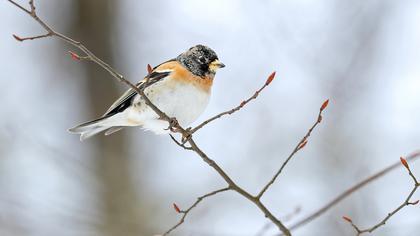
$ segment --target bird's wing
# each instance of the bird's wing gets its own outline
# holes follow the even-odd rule
[[[137,93],[134,89],[130,88],[117,100],[114,102],[103,116],[110,116],[125,110],[127,107],[131,106],[133,100]],[[150,73],[150,74],[146,76],[144,80],[136,84],[136,85],[139,89],[143,89],[144,83],[147,79],[153,83],[157,82],[163,79],[168,76],[171,72],[170,70],[166,70],[162,71],[155,70]]]

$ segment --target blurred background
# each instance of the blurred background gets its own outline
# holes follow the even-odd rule
[[[285,224],[290,225],[315,210],[350,186],[420,147],[420,2],[415,0],[321,1],[298,0],[230,1],[217,0],[207,1],[185,0],[173,1],[95,0],[38,0],[37,5],[38,15],[58,31],[81,41],[98,56],[108,62],[133,82],[139,81],[146,73],[146,64],[156,65],[179,54],[195,44],[207,44],[215,50],[226,67],[217,74],[209,107],[196,124],[214,114],[232,108],[255,91],[272,71],[277,71],[277,78],[258,99],[236,114],[212,123],[195,135],[197,142],[208,155],[220,164],[237,183],[254,194],[268,181],[316,118],[319,107],[325,99],[331,98],[322,123],[314,132],[304,150],[298,153],[262,200],[280,218],[300,207],[302,211]],[[162,233],[179,221],[179,216],[171,206],[174,201],[183,209],[193,203],[198,196],[225,186],[223,180],[195,154],[180,149],[166,136],[157,136],[136,128],[126,129],[107,137],[97,136],[84,142],[65,131],[70,127],[103,114],[108,107],[126,88],[93,63],[72,61],[67,50],[79,51],[53,38],[20,43],[13,39],[12,33],[23,37],[45,33],[35,21],[6,1],[0,1],[1,100],[0,119],[0,235],[154,235]],[[413,184],[403,167],[398,169],[353,195],[313,222],[295,231],[294,235],[354,235],[354,230],[340,218],[345,214],[361,227],[374,225],[406,198]],[[205,235],[238,236],[256,235],[268,221],[256,207],[234,192],[227,192],[208,199],[191,212],[184,224],[171,235]],[[383,227],[375,231],[375,235],[416,235],[420,229],[420,207],[404,208]],[[411,164],[414,173],[420,178],[420,163]],[[263,235],[273,235],[278,231],[272,226]]]

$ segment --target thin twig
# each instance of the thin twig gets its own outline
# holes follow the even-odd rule
[[[186,150],[192,150],[192,148],[190,147],[185,146],[185,144],[183,144],[176,139],[172,134],[169,134],[169,135],[174,142],[179,146]]]
[[[17,40],[21,42],[28,40],[32,40],[48,37],[52,36],[52,34],[51,33],[47,33],[45,34],[36,36],[26,37],[23,38],[13,34],[13,37]]]
[[[288,157],[283,163],[280,168],[274,175],[270,180],[262,189],[257,196],[259,200],[268,189],[275,181],[280,174],[281,174],[283,170],[294,155],[306,145],[309,137],[314,129],[322,120],[322,114],[323,110],[327,107],[329,100],[326,100],[321,106],[316,121],[301,140],[299,142]]]
[[[27,14],[31,14],[31,11],[28,10],[19,4],[11,0],[8,0],[9,2],[19,8],[23,11],[27,13]]]
[[[205,162],[217,172],[225,181],[230,186],[228,187],[255,204],[263,213],[263,214],[273,222],[284,235],[291,235],[289,231],[282,222],[271,213],[259,199],[257,199],[237,185],[216,162],[209,158],[197,145],[194,141],[191,135],[191,131],[182,128],[177,122],[173,122],[175,119],[168,116],[154,105],[144,94],[144,89],[151,84],[146,84],[142,90],[124,78],[122,75],[109,65],[100,59],[83,45],[83,44],[55,31],[36,15],[34,2],[30,0],[31,11],[26,10],[26,9],[12,0],[7,0],[11,3],[27,13],[39,23],[52,37],[56,37],[78,48],[85,53],[84,59],[91,60],[106,70],[115,78],[119,81],[125,84],[142,96],[146,103],[161,119],[166,121],[171,124],[176,123],[173,127],[175,132],[181,133],[183,137],[187,137],[186,141],[190,144],[191,149],[199,155],[202,159]],[[265,87],[274,79],[274,73],[268,77]]]
[[[202,122],[202,123],[191,129],[190,133],[192,134],[196,132],[198,130],[202,128],[209,123],[226,115],[231,115],[236,112],[243,108],[244,106],[252,100],[257,98],[262,91],[271,83],[274,78],[276,73],[274,71],[268,78],[262,87],[255,92],[252,96],[247,99],[243,101],[236,107],[227,111],[218,114]]]
[[[404,201],[395,209],[389,213],[388,213],[386,217],[384,218],[379,222],[371,227],[365,229],[361,229],[355,224],[353,222],[349,217],[343,217],[343,219],[349,222],[351,226],[355,229],[355,230],[358,236],[359,235],[366,233],[371,233],[381,226],[385,225],[388,220],[398,212],[405,207],[411,205],[415,205],[419,203],[419,201],[411,202],[410,201],[412,197],[420,185],[416,178],[409,167],[406,160],[403,158],[401,158],[401,162],[407,170],[410,176],[414,183],[413,189],[410,192]]]
[[[185,219],[192,209],[194,208],[204,199],[222,192],[224,192],[232,189],[230,187],[226,187],[226,188],[219,189],[212,192],[206,194],[197,198],[197,199],[188,209],[184,210],[180,210],[177,207],[177,211],[179,210],[179,213],[183,215],[182,216],[178,223],[176,224],[164,233],[161,235],[163,236],[167,235],[172,231],[174,230],[179,226],[184,223]]]
[[[34,3],[34,1],[33,0],[29,0],[29,4],[31,9],[31,12],[34,16],[35,14],[35,8],[36,10]]]

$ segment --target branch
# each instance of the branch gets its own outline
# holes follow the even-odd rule
[[[174,230],[179,226],[184,223],[185,219],[191,210],[194,208],[204,199],[222,192],[224,192],[232,189],[230,187],[226,187],[226,188],[219,189],[212,192],[206,194],[200,197],[198,197],[196,201],[186,210],[180,210],[178,206],[175,203],[174,206],[175,210],[179,213],[182,214],[181,220],[162,235],[163,236],[168,235],[170,232]]]
[[[190,147],[185,146],[185,142],[184,144],[180,142],[171,134],[169,134],[169,135],[173,141],[174,142],[179,146],[184,149],[187,150],[194,150]]]
[[[14,34],[13,35],[14,38],[18,41],[23,42],[21,41],[31,40],[43,38],[52,36],[52,34],[50,33],[46,33],[48,34],[38,35],[39,36],[25,37],[23,38],[18,36]]]
[[[191,149],[197,154],[225,180],[231,190],[233,190],[253,203],[261,210],[263,214],[273,222],[284,235],[291,235],[289,231],[280,220],[275,217],[265,206],[260,200],[256,198],[236,184],[215,161],[208,157],[197,145],[193,139],[190,131],[183,128],[179,125],[175,118],[168,117],[168,116],[154,105],[144,94],[144,88],[150,85],[148,80],[146,86],[142,89],[140,89],[136,86],[124,78],[122,75],[109,65],[100,59],[84,46],[83,44],[55,31],[37,16],[34,3],[32,0],[29,2],[31,10],[26,9],[12,0],[7,0],[11,3],[30,15],[34,19],[51,35],[48,37],[56,37],[65,42],[68,43],[81,50],[86,56],[81,57],[74,53],[70,53],[73,59],[83,59],[92,61],[109,72],[114,78],[130,87],[140,95],[145,101],[148,106],[163,120],[167,121],[170,125],[171,130],[175,132],[181,133],[186,142],[190,145]],[[274,73],[267,79],[265,87],[274,79]],[[255,99],[259,92],[258,92],[253,99]]]
[[[371,227],[365,229],[361,229],[355,224],[353,222],[350,217],[343,217],[343,219],[350,223],[352,227],[356,230],[358,236],[359,235],[366,233],[371,233],[381,226],[385,225],[388,220],[398,212],[405,207],[411,205],[415,205],[419,203],[419,199],[414,202],[410,202],[410,201],[420,184],[415,177],[410,169],[409,165],[407,163],[406,159],[405,159],[401,157],[400,159],[401,163],[407,170],[414,183],[413,189],[410,192],[404,201],[395,209],[392,212],[388,213],[386,217],[378,223]]]
[[[252,96],[247,99],[243,101],[236,107],[227,111],[218,114],[206,120],[192,129],[190,133],[192,134],[196,132],[198,130],[202,128],[209,123],[226,115],[231,115],[236,112],[243,108],[244,106],[252,100],[257,98],[262,90],[263,90],[272,82],[275,77],[276,72],[272,72],[274,73],[270,74],[263,86],[255,92]]]
[[[275,181],[280,174],[281,174],[283,170],[294,155],[306,145],[309,137],[314,129],[322,120],[322,113],[324,109],[328,106],[329,100],[326,100],[321,106],[319,111],[318,116],[315,122],[305,135],[295,147],[292,152],[284,162],[280,168],[270,180],[262,189],[257,196],[259,200],[262,196]]]
[[[301,208],[300,206],[296,206],[293,211],[282,217],[282,219],[284,222],[288,222],[295,217],[301,212]],[[271,224],[270,223],[266,223],[256,234],[256,236],[264,236],[267,231],[271,228]]]

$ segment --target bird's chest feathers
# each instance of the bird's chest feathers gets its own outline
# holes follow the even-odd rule
[[[150,87],[150,89],[146,89],[146,93],[153,103],[168,115],[172,117],[176,117],[181,125],[188,125],[197,119],[200,114],[204,111],[208,103],[210,95],[210,90],[205,90],[192,83],[187,83],[182,81],[168,80]]]

